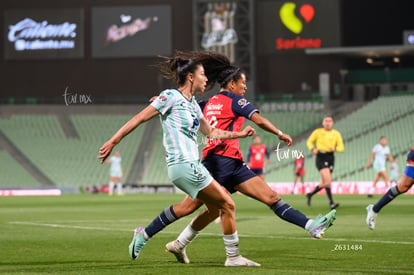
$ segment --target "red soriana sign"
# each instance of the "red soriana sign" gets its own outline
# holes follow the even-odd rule
[[[257,36],[257,48],[260,54],[281,53],[308,48],[337,47],[340,46],[340,17],[339,0],[271,0],[267,1],[259,1],[257,8],[258,19],[256,32]]]
[[[300,6],[299,11],[300,17],[296,15],[297,4],[293,2],[287,2],[281,5],[279,12],[279,16],[280,20],[285,28],[286,28],[291,32],[297,35],[301,34],[305,26],[311,22],[314,18],[315,14],[315,10],[313,6],[309,4],[304,4]],[[276,49],[306,48],[320,48],[323,41],[319,38],[302,38],[298,36],[294,39],[276,38]]]
[[[322,43],[322,42],[320,38],[312,39],[303,39],[299,37],[294,38],[296,39],[289,39],[277,38],[276,43],[276,49],[280,50],[282,49],[303,48],[320,48]]]

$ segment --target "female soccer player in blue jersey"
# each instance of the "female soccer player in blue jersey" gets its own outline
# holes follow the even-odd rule
[[[242,132],[225,131],[212,127],[204,117],[201,110],[194,97],[195,93],[203,93],[208,82],[202,63],[184,56],[178,52],[176,56],[167,59],[167,61],[158,65],[166,77],[175,79],[178,88],[164,90],[157,99],[118,130],[116,134],[100,148],[100,154],[101,164],[109,156],[112,150],[121,140],[138,126],[156,116],[160,116],[164,134],[163,141],[166,152],[166,158],[168,169],[168,174],[172,182],[189,196],[192,200],[196,199],[203,202],[212,211],[220,210],[224,243],[227,256],[227,262],[234,263],[239,266],[257,266],[258,264],[241,256],[238,247],[238,238],[235,221],[235,205],[231,198],[212,177],[199,160],[197,140],[198,129],[209,138],[224,139],[241,138],[253,135],[255,131],[250,127],[246,127]],[[152,235],[150,226],[146,229],[140,227],[135,230],[134,236],[129,248],[130,257],[136,260],[146,243]],[[168,208],[161,213],[153,227],[164,226],[174,220],[174,212]]]

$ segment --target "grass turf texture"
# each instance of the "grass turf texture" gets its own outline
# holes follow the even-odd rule
[[[129,260],[128,246],[132,238],[134,228],[139,225],[146,226],[163,208],[182,199],[183,195],[130,195],[110,197],[106,195],[66,195],[59,197],[0,197],[0,274],[137,274],[350,274],[412,274],[414,267],[412,260],[414,253],[414,236],[411,232],[414,222],[414,196],[402,195],[384,209],[378,217],[376,231],[370,231],[365,224],[366,205],[378,201],[379,196],[369,199],[365,196],[353,195],[333,196],[342,205],[338,208],[336,224],[327,232],[324,240],[315,240],[305,231],[278,218],[265,205],[240,195],[233,195],[237,208],[236,218],[242,255],[262,264],[260,268],[234,268],[224,267],[225,255],[220,225],[212,224],[186,249],[192,264],[186,265],[177,263],[174,256],[164,251],[164,245],[175,238],[195,214],[175,222],[148,242],[137,261]],[[284,195],[284,200],[311,217],[328,212],[327,201],[324,195],[313,196],[312,207],[307,207],[303,195]]]

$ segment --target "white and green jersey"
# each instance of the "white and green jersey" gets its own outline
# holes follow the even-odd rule
[[[165,148],[167,165],[177,164],[187,162],[199,160],[199,152],[197,142],[197,138],[199,126],[200,126],[199,119],[203,117],[202,112],[194,97],[190,100],[184,97],[180,91],[176,89],[168,89],[161,92],[159,96],[150,104],[154,107],[161,113],[160,117],[163,130],[163,144]]]

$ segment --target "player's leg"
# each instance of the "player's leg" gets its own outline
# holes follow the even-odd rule
[[[400,182],[396,185],[390,188],[379,200],[375,205],[371,204],[367,206],[367,214],[366,223],[371,230],[375,229],[376,218],[381,209],[393,200],[399,195],[408,191],[414,183],[414,167],[411,167],[411,169],[407,169],[410,166],[407,166],[406,171],[402,176]]]
[[[198,193],[198,198],[204,202],[209,210],[216,211],[217,208],[220,212],[220,213],[223,236],[227,259],[224,266],[259,266],[261,265],[241,256],[238,247],[239,241],[238,234],[236,230],[235,215],[235,205],[229,194],[214,180],[213,180],[211,184]]]
[[[373,196],[375,189],[376,185],[380,178],[380,172],[376,172],[374,178],[374,180],[368,194],[368,197],[373,197]]]
[[[294,182],[292,190],[292,194],[295,194],[295,187],[297,182],[298,176],[297,172],[296,174],[295,172]]]
[[[312,231],[320,221],[315,221],[307,218],[304,214],[297,210],[293,208],[287,203],[280,198],[279,194],[275,192],[263,181],[258,177],[254,177],[240,184],[235,186],[236,190],[269,206],[272,210],[279,218],[303,228],[309,231],[313,237],[318,238],[322,237],[323,233],[329,228],[335,218],[334,211],[330,214],[328,214],[330,221],[324,225],[320,225],[320,231],[311,233]]]
[[[332,177],[332,173],[330,169],[331,168],[324,168],[320,170],[322,186],[320,186],[321,190],[323,188],[325,188],[326,192],[326,195],[331,209],[333,209],[340,205],[336,204],[335,204],[333,200],[330,185],[331,187]]]
[[[307,194],[306,193],[308,207],[309,206],[311,205],[311,200],[312,196],[318,193],[318,192],[329,184],[330,186],[331,178],[331,173],[329,168],[328,167],[324,167],[324,168],[319,169],[319,171],[321,179],[319,185],[316,186],[313,191]]]
[[[186,253],[186,247],[198,236],[202,229],[203,229],[220,215],[220,210],[212,206],[207,209],[203,210],[194,218],[190,224],[186,226],[184,230],[180,233],[177,239],[166,244],[166,251],[171,253],[175,255],[178,262],[187,264],[191,262],[190,261]]]
[[[119,195],[123,194],[122,187],[122,178],[121,176],[117,176],[116,179],[117,184],[116,186],[117,194]]]
[[[193,200],[187,195],[184,200],[177,204],[170,206],[166,208],[156,217],[152,221],[147,227],[140,227],[136,228],[135,232],[134,237],[129,247],[129,252],[132,259],[137,259],[141,251],[145,245],[147,241],[170,224],[183,217],[190,214],[200,207],[203,203],[197,199]]]
[[[381,172],[382,176],[382,177],[387,188],[389,187],[389,181],[388,176],[386,170],[384,170]]]
[[[116,181],[116,177],[114,176],[110,176],[110,181],[108,187],[108,194],[111,195],[113,194],[114,190],[114,186]]]
[[[305,194],[304,177],[304,173],[303,171],[300,175],[302,185],[302,189],[300,190],[302,190],[302,194]]]

